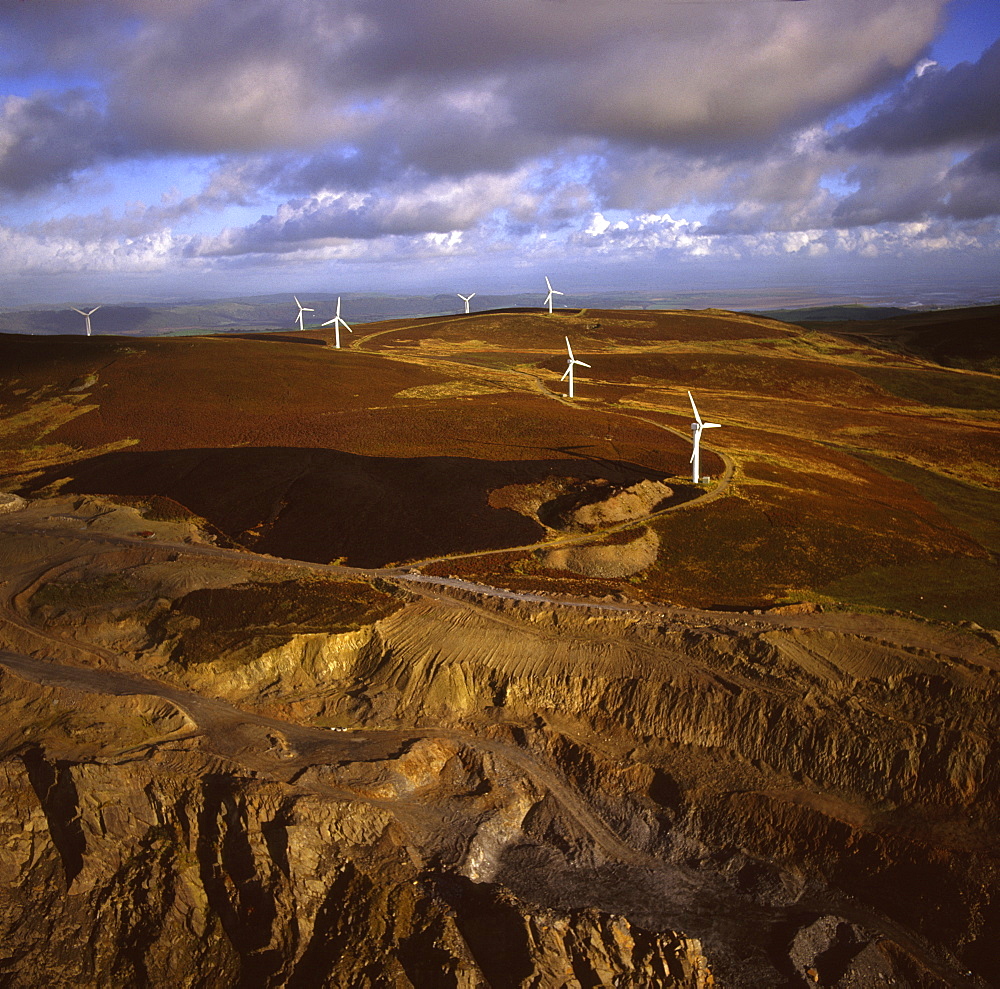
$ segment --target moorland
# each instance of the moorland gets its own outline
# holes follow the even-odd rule
[[[1000,656],[1000,389],[995,306],[803,326],[727,311],[513,310],[357,324],[341,350],[327,330],[171,337],[0,334],[0,469],[3,596],[0,618],[4,854],[4,979],[23,987],[42,970],[53,984],[418,986],[767,985],[991,985],[1000,979],[992,945],[998,931],[996,718]],[[698,484],[690,478],[690,390],[716,429],[705,436]],[[565,335],[582,361],[573,401],[565,395]]]

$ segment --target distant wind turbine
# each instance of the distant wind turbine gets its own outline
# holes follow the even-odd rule
[[[342,324],[349,332],[354,333],[351,328],[341,317],[341,297],[338,297],[337,302],[336,314],[334,318],[321,324],[323,327],[334,323],[335,331],[335,347],[340,350],[340,328]]]
[[[546,286],[547,284],[548,292],[545,303],[548,307],[548,313],[552,315],[553,309],[553,295],[564,295],[564,293],[553,289],[547,276],[545,276]]]
[[[721,428],[721,424],[703,421],[699,413],[690,391],[687,392],[696,421],[691,424],[693,448],[690,460],[692,464],[692,481],[696,484],[700,482],[700,443],[703,430],[710,428]]]
[[[83,311],[74,307],[70,308],[85,317],[86,331],[87,337],[91,336],[92,331],[91,320],[91,316],[102,306],[98,306],[87,312]]]
[[[470,300],[477,294],[474,292],[468,296],[463,296],[459,292],[458,297],[464,301],[465,305],[465,314],[470,314]]]
[[[304,312],[315,312],[315,309],[303,307],[300,301],[294,295],[293,297],[298,307],[297,321],[299,330],[304,330],[303,317]]]
[[[568,336],[565,337],[568,354],[568,363],[567,368],[560,381],[568,379],[569,384],[568,389],[568,396],[571,400],[574,396],[574,366],[577,365],[591,369],[591,365],[576,359],[573,353]]]

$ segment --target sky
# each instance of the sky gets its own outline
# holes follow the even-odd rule
[[[0,0],[0,306],[180,300],[280,292],[521,292],[543,287],[545,274],[568,295],[601,291],[719,291],[793,287],[857,301],[974,302],[1000,298],[1000,5],[994,0],[213,0]]]

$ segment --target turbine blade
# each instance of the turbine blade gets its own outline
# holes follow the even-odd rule
[[[713,423],[709,422],[702,423],[702,428],[721,428],[722,424]]]
[[[99,305],[90,311],[90,313],[86,315],[92,315],[101,308],[103,307]]]
[[[571,361],[574,359],[574,355],[572,349],[568,336],[564,337],[566,343],[569,357]]]
[[[300,302],[297,297],[293,295],[293,299],[295,300],[297,306],[301,309],[302,307]]]
[[[332,324],[336,322],[337,317],[334,317],[334,318],[325,322],[320,325],[324,327]]]
[[[476,292],[474,292],[470,294],[467,301],[472,299],[476,294]]]
[[[701,418],[692,395],[690,391],[688,391],[689,400],[696,420],[699,424],[703,423]]]
[[[587,368],[591,368],[592,366],[584,362],[578,360],[574,360],[574,363],[580,366],[586,367]]]
[[[88,314],[74,307],[69,307],[73,310],[81,315],[87,316]]]
[[[554,295],[559,295],[561,296],[565,294],[560,291],[556,290],[552,290]]]
[[[545,281],[548,289],[551,294],[552,288],[552,287],[548,277],[546,275],[545,277]]]
[[[560,379],[561,382],[566,379],[570,375],[572,364],[566,370]]]
[[[343,327],[345,327],[349,332],[353,333],[353,331],[349,325],[342,318],[340,322]]]

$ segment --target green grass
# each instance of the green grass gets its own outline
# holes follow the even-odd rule
[[[180,632],[180,645],[174,656],[184,665],[210,662],[221,659],[252,639],[275,647],[300,634],[335,634],[355,630],[390,614],[402,605],[400,600],[364,581],[336,580],[317,577],[270,584],[244,584],[231,587],[195,590],[174,602],[163,631],[168,634]]]
[[[985,548],[995,553],[1000,553],[1000,491],[962,482],[911,464],[870,454],[859,454],[860,458],[889,476],[908,483],[930,502],[956,526],[969,534]]]
[[[134,598],[137,592],[124,578],[116,573],[82,580],[70,581],[54,581],[44,585],[31,597],[31,607],[33,611],[46,606],[77,609],[106,606]]]
[[[932,370],[910,370],[891,368],[866,368],[854,369],[859,373],[896,397],[934,407],[974,410],[1000,410],[1000,380],[978,375]]]
[[[988,628],[1000,628],[1000,567],[991,561],[966,557],[954,557],[940,560],[896,566],[878,566],[841,578],[819,589],[821,593],[853,606],[873,606],[886,609],[912,612],[927,618],[947,622],[974,621]]]

